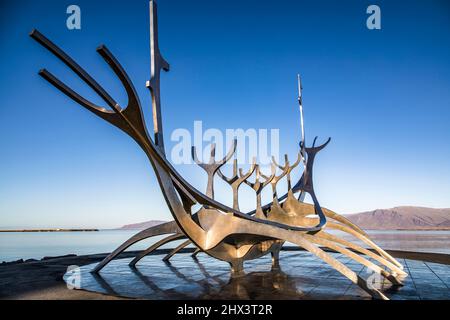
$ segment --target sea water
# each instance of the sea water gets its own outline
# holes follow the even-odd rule
[[[13,261],[21,259],[40,259],[46,256],[59,256],[69,254],[75,254],[79,255],[101,253],[108,253],[112,251],[129,238],[140,231],[137,230],[102,230],[97,232],[15,232],[11,233],[0,232],[0,261]],[[435,231],[371,230],[367,231],[373,240],[384,249],[440,253],[450,254],[450,231]],[[130,247],[129,250],[143,250],[163,237],[159,236],[138,243]],[[165,248],[178,246],[180,241],[167,244]],[[361,243],[346,235],[345,238],[354,242]],[[343,236],[341,232],[339,236]]]

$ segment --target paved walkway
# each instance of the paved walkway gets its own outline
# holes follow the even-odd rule
[[[95,264],[83,266],[78,273],[70,274],[71,280],[77,280],[77,275],[81,275],[81,288],[85,290],[120,297],[152,299],[372,299],[369,295],[346,278],[323,262],[306,252],[282,251],[280,255],[281,270],[271,270],[271,262],[268,256],[245,263],[245,276],[231,279],[228,264],[211,258],[204,254],[199,254],[197,261],[185,253],[174,256],[169,265],[162,261],[163,254],[144,257],[134,270],[128,266],[129,258],[115,260],[101,271],[101,276],[94,276],[89,272]],[[378,278],[359,264],[340,254],[332,255],[365,278],[371,277],[373,284],[384,292],[391,300],[450,299],[450,265],[398,258],[409,275],[404,281],[404,287],[394,287],[387,280]]]

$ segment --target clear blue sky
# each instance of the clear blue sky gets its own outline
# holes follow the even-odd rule
[[[191,1],[159,0],[160,50],[171,65],[171,71],[163,75],[162,92],[164,124],[168,149],[174,144],[168,139],[175,128],[192,129],[194,120],[202,120],[206,128],[280,128],[281,150],[293,157],[297,151],[299,128],[296,100],[296,72],[303,75],[305,113],[308,136],[333,137],[332,143],[317,157],[315,177],[316,191],[322,205],[341,213],[347,213],[403,205],[450,207],[450,6],[446,1]],[[65,50],[108,89],[119,102],[126,103],[126,97],[118,81],[95,50],[100,43],[106,44],[129,73],[141,97],[147,116],[150,116],[150,98],[144,82],[149,78],[148,1],[96,1],[78,0],[74,2],[62,1],[3,1],[0,9],[1,60],[0,153],[0,227],[113,227],[146,220],[171,218],[144,154],[134,142],[120,131],[84,110],[52,87],[37,75],[38,69],[45,67],[93,101],[100,103],[100,99],[51,54],[28,37],[31,28],[37,28]],[[82,30],[71,31],[66,28],[66,7],[71,4],[80,5],[82,13]],[[371,4],[379,4],[382,15],[382,30],[371,31],[366,28],[366,7]],[[202,170],[184,164],[177,169],[203,191],[205,184]],[[255,199],[245,190],[242,208],[249,208]],[[229,201],[225,185],[219,183],[217,187],[222,199]],[[151,117],[147,121],[151,130]]]

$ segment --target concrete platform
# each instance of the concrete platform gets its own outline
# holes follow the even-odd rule
[[[372,299],[369,295],[326,264],[305,251],[281,251],[280,256],[280,269],[272,270],[269,256],[245,263],[245,276],[231,278],[228,264],[214,259],[202,253],[194,260],[188,253],[177,254],[171,259],[171,263],[162,262],[163,255],[152,255],[144,258],[135,269],[128,266],[131,258],[117,259],[104,268],[98,276],[90,273],[96,263],[83,266],[78,270],[64,274],[65,282],[77,284],[81,290],[103,294],[114,297],[163,300],[170,299],[342,299]],[[383,291],[391,300],[450,300],[450,265],[418,260],[398,258],[409,275],[404,281],[404,287],[394,287],[386,280],[377,276],[362,266],[339,254],[332,255],[366,279],[370,277],[372,284]]]

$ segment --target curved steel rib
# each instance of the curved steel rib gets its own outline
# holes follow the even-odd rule
[[[169,236],[155,243],[145,250],[141,251],[129,264],[131,267],[135,267],[136,264],[143,258],[148,255],[155,250],[164,245],[170,242],[182,239],[187,237],[185,235],[181,233],[177,233]]]
[[[242,175],[238,175],[238,170],[237,159],[234,159],[233,164],[233,173],[232,177],[228,178],[221,172],[220,167],[217,173],[221,178],[231,186],[233,194],[233,209],[239,211],[239,189],[242,183],[252,175],[256,167],[256,158],[253,158],[252,164],[248,172]]]
[[[196,256],[201,252],[203,251],[199,248],[195,249],[195,251],[191,254],[192,258],[195,258],[196,260]]]
[[[262,219],[266,218],[261,208],[261,193],[264,188],[271,182],[275,175],[275,168],[273,164],[271,168],[273,170],[272,171],[271,175],[262,182],[260,178],[262,177],[259,165],[256,165],[256,173],[255,182],[253,183],[245,179],[244,182],[254,190],[256,194],[256,212],[255,217]],[[242,173],[242,172],[241,168],[240,170],[240,175],[241,179],[246,176]]]
[[[363,235],[344,225],[338,224],[333,222],[329,222],[327,226],[328,228],[337,230],[345,232],[352,235],[366,244],[372,248],[380,255],[397,266],[398,268],[403,269],[403,266],[393,257],[382,249],[367,237]]]
[[[229,151],[225,157],[219,161],[215,161],[216,146],[215,142],[211,144],[210,158],[208,163],[204,163],[198,159],[195,146],[192,146],[191,152],[192,154],[192,158],[196,164],[200,166],[202,169],[206,171],[208,179],[207,182],[207,187],[206,194],[209,198],[214,199],[214,176],[219,169],[232,157],[236,150],[237,142],[235,138]]]
[[[275,206],[280,207],[278,200],[277,189],[277,185],[280,180],[285,176],[288,174],[289,166],[285,166],[280,175],[275,175],[271,180],[270,177],[265,175],[261,173],[261,175],[266,181],[270,179],[270,183],[272,188],[272,201],[271,206]],[[287,159],[287,155],[285,155],[286,160]]]
[[[302,145],[301,144],[301,149],[306,151],[307,156],[306,167],[300,180],[298,184],[298,191],[306,192],[310,195],[313,201],[315,214],[319,217],[319,222],[315,227],[318,232],[326,225],[327,221],[326,216],[323,211],[316,197],[313,185],[313,166],[315,157],[317,153],[321,150],[329,143],[330,139],[324,144],[318,147],[314,147],[317,137],[314,140],[312,147],[308,148]],[[285,197],[287,200],[291,199],[291,202],[294,198],[293,193],[295,192],[293,187],[291,189],[290,176],[290,171],[294,167],[298,165],[302,158],[300,153],[298,158],[294,165],[290,167],[290,168],[287,174],[288,178],[288,191]],[[286,155],[286,160],[285,166],[278,165],[281,169],[285,169],[290,166]],[[282,205],[282,209],[290,209],[285,206],[290,204],[289,201],[285,201]],[[276,163],[274,158],[273,160],[275,164]]]
[[[292,193],[291,174],[292,170],[297,167],[301,160],[302,160],[302,156],[301,153],[298,153],[297,159],[291,167],[290,165],[287,154],[285,154],[285,165],[283,166],[279,165],[276,160],[274,156],[272,156],[272,162],[280,169],[284,172],[286,172],[285,174],[287,178],[288,189],[288,193],[290,190]]]
[[[166,255],[163,259],[163,261],[169,261],[171,257],[172,257],[178,252],[187,246],[192,243],[191,240],[186,240],[186,241],[182,243]]]
[[[384,277],[389,280],[392,284],[397,285],[401,285],[401,283],[395,276],[366,259],[351,251],[343,247],[338,245],[331,241],[322,237],[318,237],[305,234],[304,237],[311,242],[321,246],[327,247],[350,258]]]
[[[344,239],[338,237],[328,233],[323,230],[315,235],[317,237],[332,241],[346,247],[358,252],[371,258],[378,261],[379,263],[388,268],[395,273],[401,276],[408,275],[404,271],[397,266],[381,256],[371,251]]]
[[[179,229],[175,221],[171,221],[163,224],[151,227],[138,233],[126,241],[109,255],[92,270],[93,273],[97,273],[112,260],[115,258],[133,244],[145,239],[155,236],[166,234],[175,233],[179,232]]]

